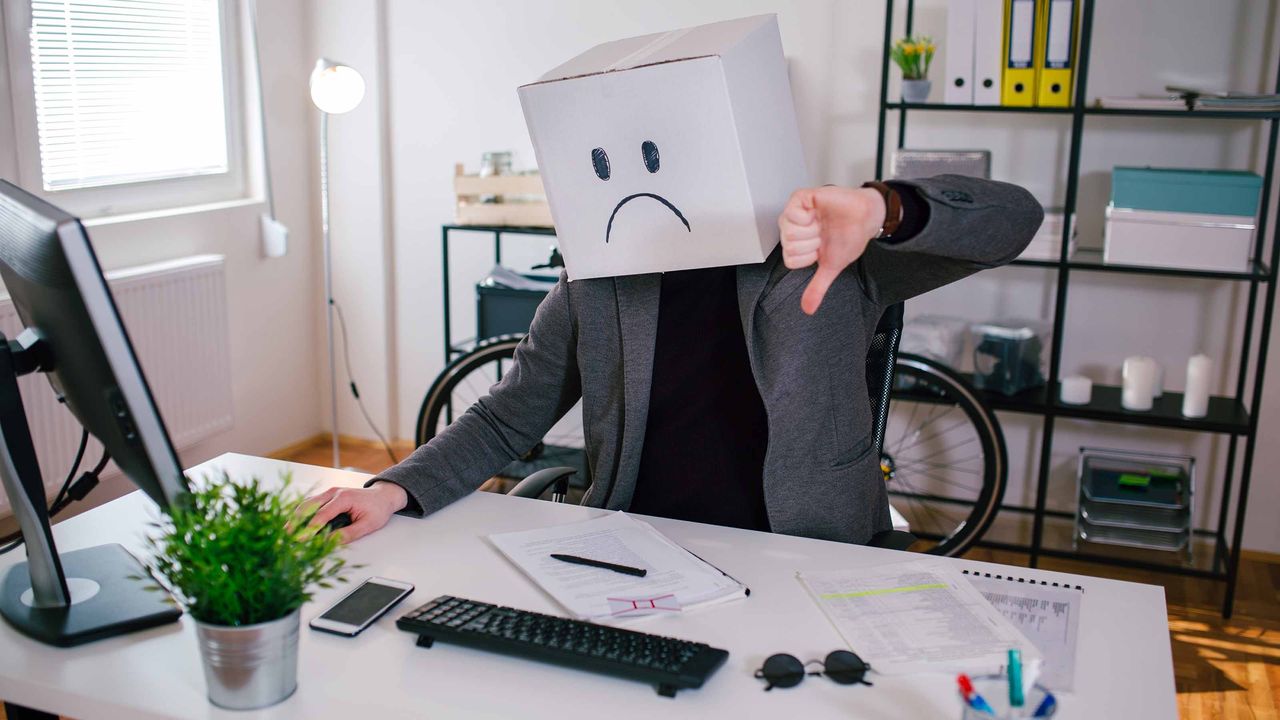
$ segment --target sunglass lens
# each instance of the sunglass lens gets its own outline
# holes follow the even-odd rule
[[[869,667],[862,659],[852,652],[843,650],[837,650],[829,654],[824,661],[824,672],[831,679],[840,684],[851,684],[862,682]]]
[[[787,654],[775,654],[766,660],[759,675],[768,682],[767,690],[774,687],[787,688],[796,686],[804,679],[805,673],[803,664],[794,656]]]

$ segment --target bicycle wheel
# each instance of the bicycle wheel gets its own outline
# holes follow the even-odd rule
[[[966,380],[945,366],[922,356],[898,354],[881,462],[893,508],[905,517],[912,533],[921,539],[911,550],[950,556],[961,555],[978,540],[989,527],[1002,501],[1007,479],[1007,455],[1003,435],[997,419]]]
[[[516,348],[524,335],[497,336],[481,342],[473,349],[450,362],[432,384],[420,409],[416,425],[415,440],[417,445],[425,444],[443,430],[489,391],[509,368]],[[590,479],[585,458],[580,404],[569,411],[534,448],[499,472],[500,477],[519,480],[538,470],[550,467],[566,466],[578,468],[571,484],[582,487],[589,485]]]

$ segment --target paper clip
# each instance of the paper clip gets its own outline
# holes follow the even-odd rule
[[[665,612],[679,612],[682,608],[674,593],[648,598],[607,598],[612,616],[644,615]]]

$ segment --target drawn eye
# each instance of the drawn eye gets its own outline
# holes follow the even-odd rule
[[[610,176],[610,164],[608,156],[604,149],[598,147],[593,149],[591,154],[593,167],[596,175],[602,180],[609,180]]]
[[[642,144],[642,153],[645,166],[650,173],[655,173],[659,170],[660,164],[660,159],[657,145],[651,141],[644,141]]]

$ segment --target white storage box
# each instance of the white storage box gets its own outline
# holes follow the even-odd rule
[[[518,89],[570,280],[763,262],[779,241],[777,219],[792,191],[809,184],[776,17],[768,14],[601,44],[546,73],[540,80]]]
[[[1104,263],[1232,272],[1248,272],[1251,268],[1255,226],[1254,217],[1125,209],[1108,206],[1106,212]]]

